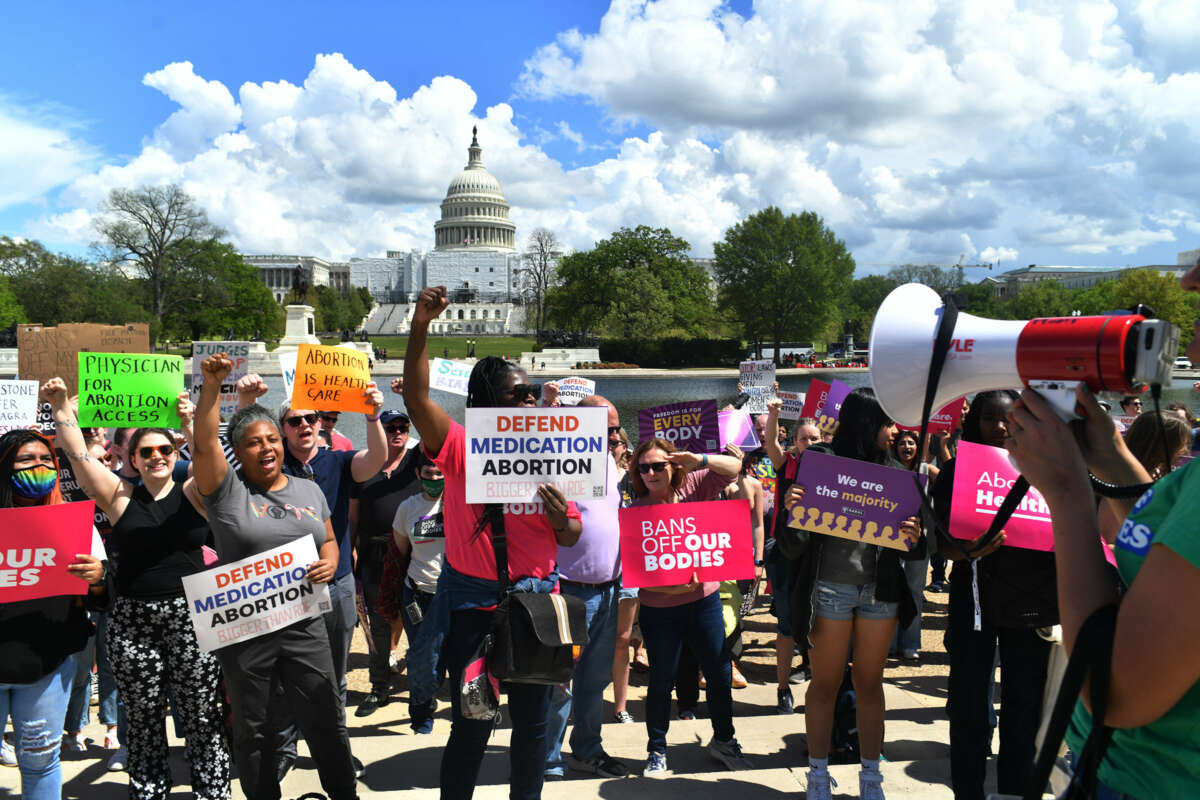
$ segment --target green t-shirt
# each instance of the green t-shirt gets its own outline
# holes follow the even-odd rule
[[[1199,683],[1192,686],[1168,712],[1153,723],[1137,728],[1115,730],[1098,775],[1106,786],[1140,799],[1167,800],[1200,798],[1200,687]],[[1165,477],[1139,499],[1120,529],[1114,550],[1119,572],[1127,584],[1131,585],[1153,543],[1164,545],[1193,565],[1200,567],[1200,462],[1200,458]],[[1067,738],[1073,752],[1080,753],[1091,727],[1091,716],[1080,701],[1076,706]]]

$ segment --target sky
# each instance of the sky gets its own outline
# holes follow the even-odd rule
[[[23,3],[5,10],[6,46],[0,52],[0,234],[37,239],[54,250],[86,254],[102,201],[112,189],[178,182],[201,204],[241,252],[315,255],[336,261],[432,246],[433,225],[449,182],[465,165],[472,126],[478,126],[485,164],[504,187],[521,246],[534,227],[550,228],[567,249],[585,249],[624,226],[666,227],[689,242],[695,257],[707,257],[728,228],[763,207],[816,212],[852,252],[862,276],[905,263],[994,264],[994,273],[1030,264],[1114,266],[1175,263],[1178,252],[1200,247],[1200,6],[1195,0],[971,1],[895,0],[656,0],[479,3],[357,2],[337,4],[296,0],[288,3]]]

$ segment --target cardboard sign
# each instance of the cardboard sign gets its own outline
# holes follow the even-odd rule
[[[553,484],[571,501],[589,501],[606,496],[607,469],[610,459],[607,446],[607,409],[596,407],[579,408],[466,408],[466,450],[465,459],[466,503],[531,502],[538,501],[538,484]]]
[[[202,651],[210,652],[233,643],[256,638],[301,620],[318,616],[332,609],[327,584],[310,584],[306,577],[307,567],[319,558],[313,538],[306,535],[286,544],[247,558],[182,578],[185,596],[198,643]]]
[[[202,341],[193,343],[191,383],[189,389],[193,403],[198,400],[203,378],[201,366],[204,360],[212,355],[225,352],[233,363],[233,368],[230,374],[222,383],[219,404],[220,414],[227,417],[237,411],[238,399],[235,387],[236,382],[247,374],[250,348],[250,342],[220,341]]]
[[[179,428],[181,423],[177,411],[178,395],[185,391],[185,361],[179,356],[101,353],[78,353],[79,390],[78,417],[80,426],[141,427]]]
[[[806,397],[805,393],[790,392],[780,390],[777,395],[782,402],[779,417],[783,420],[795,421],[802,417],[802,412]]]
[[[297,359],[297,352],[279,353],[278,358],[284,383],[284,396],[289,398],[293,396]]]
[[[849,386],[835,379],[831,384],[815,379],[811,383],[807,393],[801,416],[815,418],[819,430],[824,434],[832,435],[837,429],[837,423],[843,401],[852,390]]]
[[[662,405],[640,410],[638,416],[639,441],[657,438],[671,442],[680,450],[696,453],[716,453],[719,447],[719,425],[716,400],[702,400]]]
[[[596,384],[594,380],[580,377],[568,377],[558,381],[559,399],[560,403],[565,406],[576,406],[585,397],[594,395]]]
[[[950,521],[950,532],[956,539],[974,539],[986,532],[1019,472],[1005,449],[963,441],[959,443],[955,464]],[[1039,491],[1031,486],[1004,528],[1006,536],[1005,545],[1043,551],[1053,550],[1053,531],[1050,511]]]
[[[300,344],[297,353],[296,373],[291,398],[292,408],[303,409],[371,413],[375,410],[364,395],[371,380],[368,355],[355,350],[334,346]]]
[[[953,432],[961,422],[962,414],[963,398],[956,398],[931,415],[928,427],[928,434],[947,434]],[[900,430],[919,431],[921,426],[908,426],[896,425]]]
[[[630,588],[672,586],[689,583],[694,572],[701,582],[752,579],[755,575],[753,548],[748,502],[743,499],[690,503],[667,503],[625,508],[618,511],[621,542],[622,586]]]
[[[465,397],[468,395],[468,384],[470,375],[473,369],[472,365],[440,358],[433,358],[430,370],[430,388],[443,391]]]
[[[134,323],[120,326],[74,323],[53,327],[31,324],[18,326],[18,374],[20,378],[34,380],[41,384],[53,377],[61,377],[69,388],[78,386],[78,353],[83,352],[124,353],[149,353],[149,326],[145,323]]]
[[[739,363],[739,381],[743,391],[750,396],[750,401],[743,407],[749,414],[760,414],[766,412],[766,402],[773,394],[773,387],[776,379],[775,374],[775,366],[773,360],[748,360]]]
[[[753,425],[751,417],[744,409],[727,409],[719,413],[720,447],[722,451],[730,443],[734,444],[744,451],[754,450],[762,446]]]
[[[88,583],[67,571],[67,566],[77,562],[76,554],[93,552],[93,528],[94,502],[82,502],[0,509],[0,604],[63,595],[82,595],[88,592]]]
[[[0,385],[0,435],[14,429],[23,429],[38,424],[38,382],[31,380],[1,380]]]
[[[913,472],[809,450],[804,453],[797,470],[795,483],[805,487],[805,496],[790,512],[788,525],[794,528],[906,551],[911,549],[916,540],[907,538],[901,533],[900,524],[907,518],[920,515],[921,499]],[[923,485],[926,476],[918,476]]]

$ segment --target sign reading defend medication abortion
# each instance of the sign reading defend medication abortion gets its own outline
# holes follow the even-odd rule
[[[802,411],[802,417],[810,417],[816,420],[818,429],[824,434],[831,435],[836,432],[842,403],[852,390],[848,385],[836,380],[829,383],[815,379],[810,384]]]
[[[915,544],[915,540],[906,538],[900,529],[900,524],[909,517],[918,516],[922,501],[912,472],[807,449],[800,461],[794,482],[806,489],[803,499],[790,510],[789,527],[906,551]],[[926,476],[918,476],[923,484]]]
[[[974,539],[986,532],[1019,473],[1006,450],[986,445],[962,441],[959,445],[955,462],[950,522],[950,531],[955,538]],[[1041,551],[1053,550],[1053,531],[1050,511],[1039,491],[1031,486],[1004,527],[1006,545]]]
[[[638,416],[639,440],[644,441],[656,438],[671,442],[677,449],[700,454],[717,452],[719,447],[719,426],[716,400],[703,400],[662,405],[640,410]]]
[[[237,411],[238,401],[235,385],[237,381],[246,375],[248,370],[250,343],[243,341],[193,341],[191,386],[189,387],[192,401],[197,403],[203,382],[202,365],[205,359],[212,355],[224,352],[232,362],[233,367],[231,372],[222,383],[219,401],[220,415],[227,417]]]
[[[76,554],[93,552],[93,530],[94,502],[82,502],[0,509],[0,604],[63,595],[82,595],[88,592],[88,584],[84,580],[69,573],[66,567],[77,562]]]
[[[470,364],[439,358],[433,358],[430,368],[430,388],[439,390],[465,397],[468,395],[468,386],[469,378],[473,368]]]
[[[780,419],[792,421],[801,419],[804,403],[805,405],[806,394],[786,391],[779,391],[777,395],[782,403],[779,415]]]
[[[571,501],[586,501],[605,497],[609,457],[607,443],[607,408],[585,407],[581,408],[467,408],[465,414],[466,450],[465,459],[466,503],[531,502],[538,501],[538,484],[553,484]]]
[[[571,376],[557,381],[560,403],[565,406],[577,406],[583,398],[595,394],[596,384],[594,380],[581,377]]]
[[[185,361],[181,356],[80,352],[78,356],[78,420],[82,427],[154,427],[179,428],[181,423],[177,411],[178,395],[186,390]]]
[[[374,409],[364,394],[371,380],[368,355],[345,347],[299,344],[297,353],[296,370],[291,399],[291,407],[301,409],[371,413]]]
[[[689,583],[694,572],[701,582],[753,579],[755,572],[748,503],[745,499],[690,503],[668,503],[624,508],[619,511],[622,570],[622,586],[631,588],[673,586]]]
[[[306,577],[308,566],[319,558],[312,536],[304,536],[289,543],[239,561],[182,578],[185,596],[200,650],[209,652],[234,643],[255,638],[287,626],[299,620],[320,616],[331,609],[327,584],[310,584]]]
[[[38,383],[33,380],[2,380],[0,384],[0,434],[16,429],[25,429],[38,423]]]

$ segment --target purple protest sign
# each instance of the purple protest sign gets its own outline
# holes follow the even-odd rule
[[[835,379],[830,384],[814,378],[807,393],[801,416],[815,418],[819,430],[824,434],[831,435],[836,432],[838,419],[842,403],[851,391],[851,387]]]
[[[804,452],[797,470],[795,484],[805,487],[805,496],[791,511],[788,524],[794,528],[906,551],[916,543],[900,532],[900,523],[909,517],[918,516],[921,500],[912,472],[811,450]],[[923,484],[926,476],[919,476]]]
[[[671,442],[681,450],[697,453],[717,452],[719,437],[716,400],[702,400],[669,404],[643,409],[638,412],[639,441],[658,438]]]
[[[750,415],[745,411],[738,409],[729,409],[722,411],[718,414],[720,433],[720,445],[722,452],[727,444],[733,443],[744,451],[754,450],[760,447],[761,443],[754,429]]]

